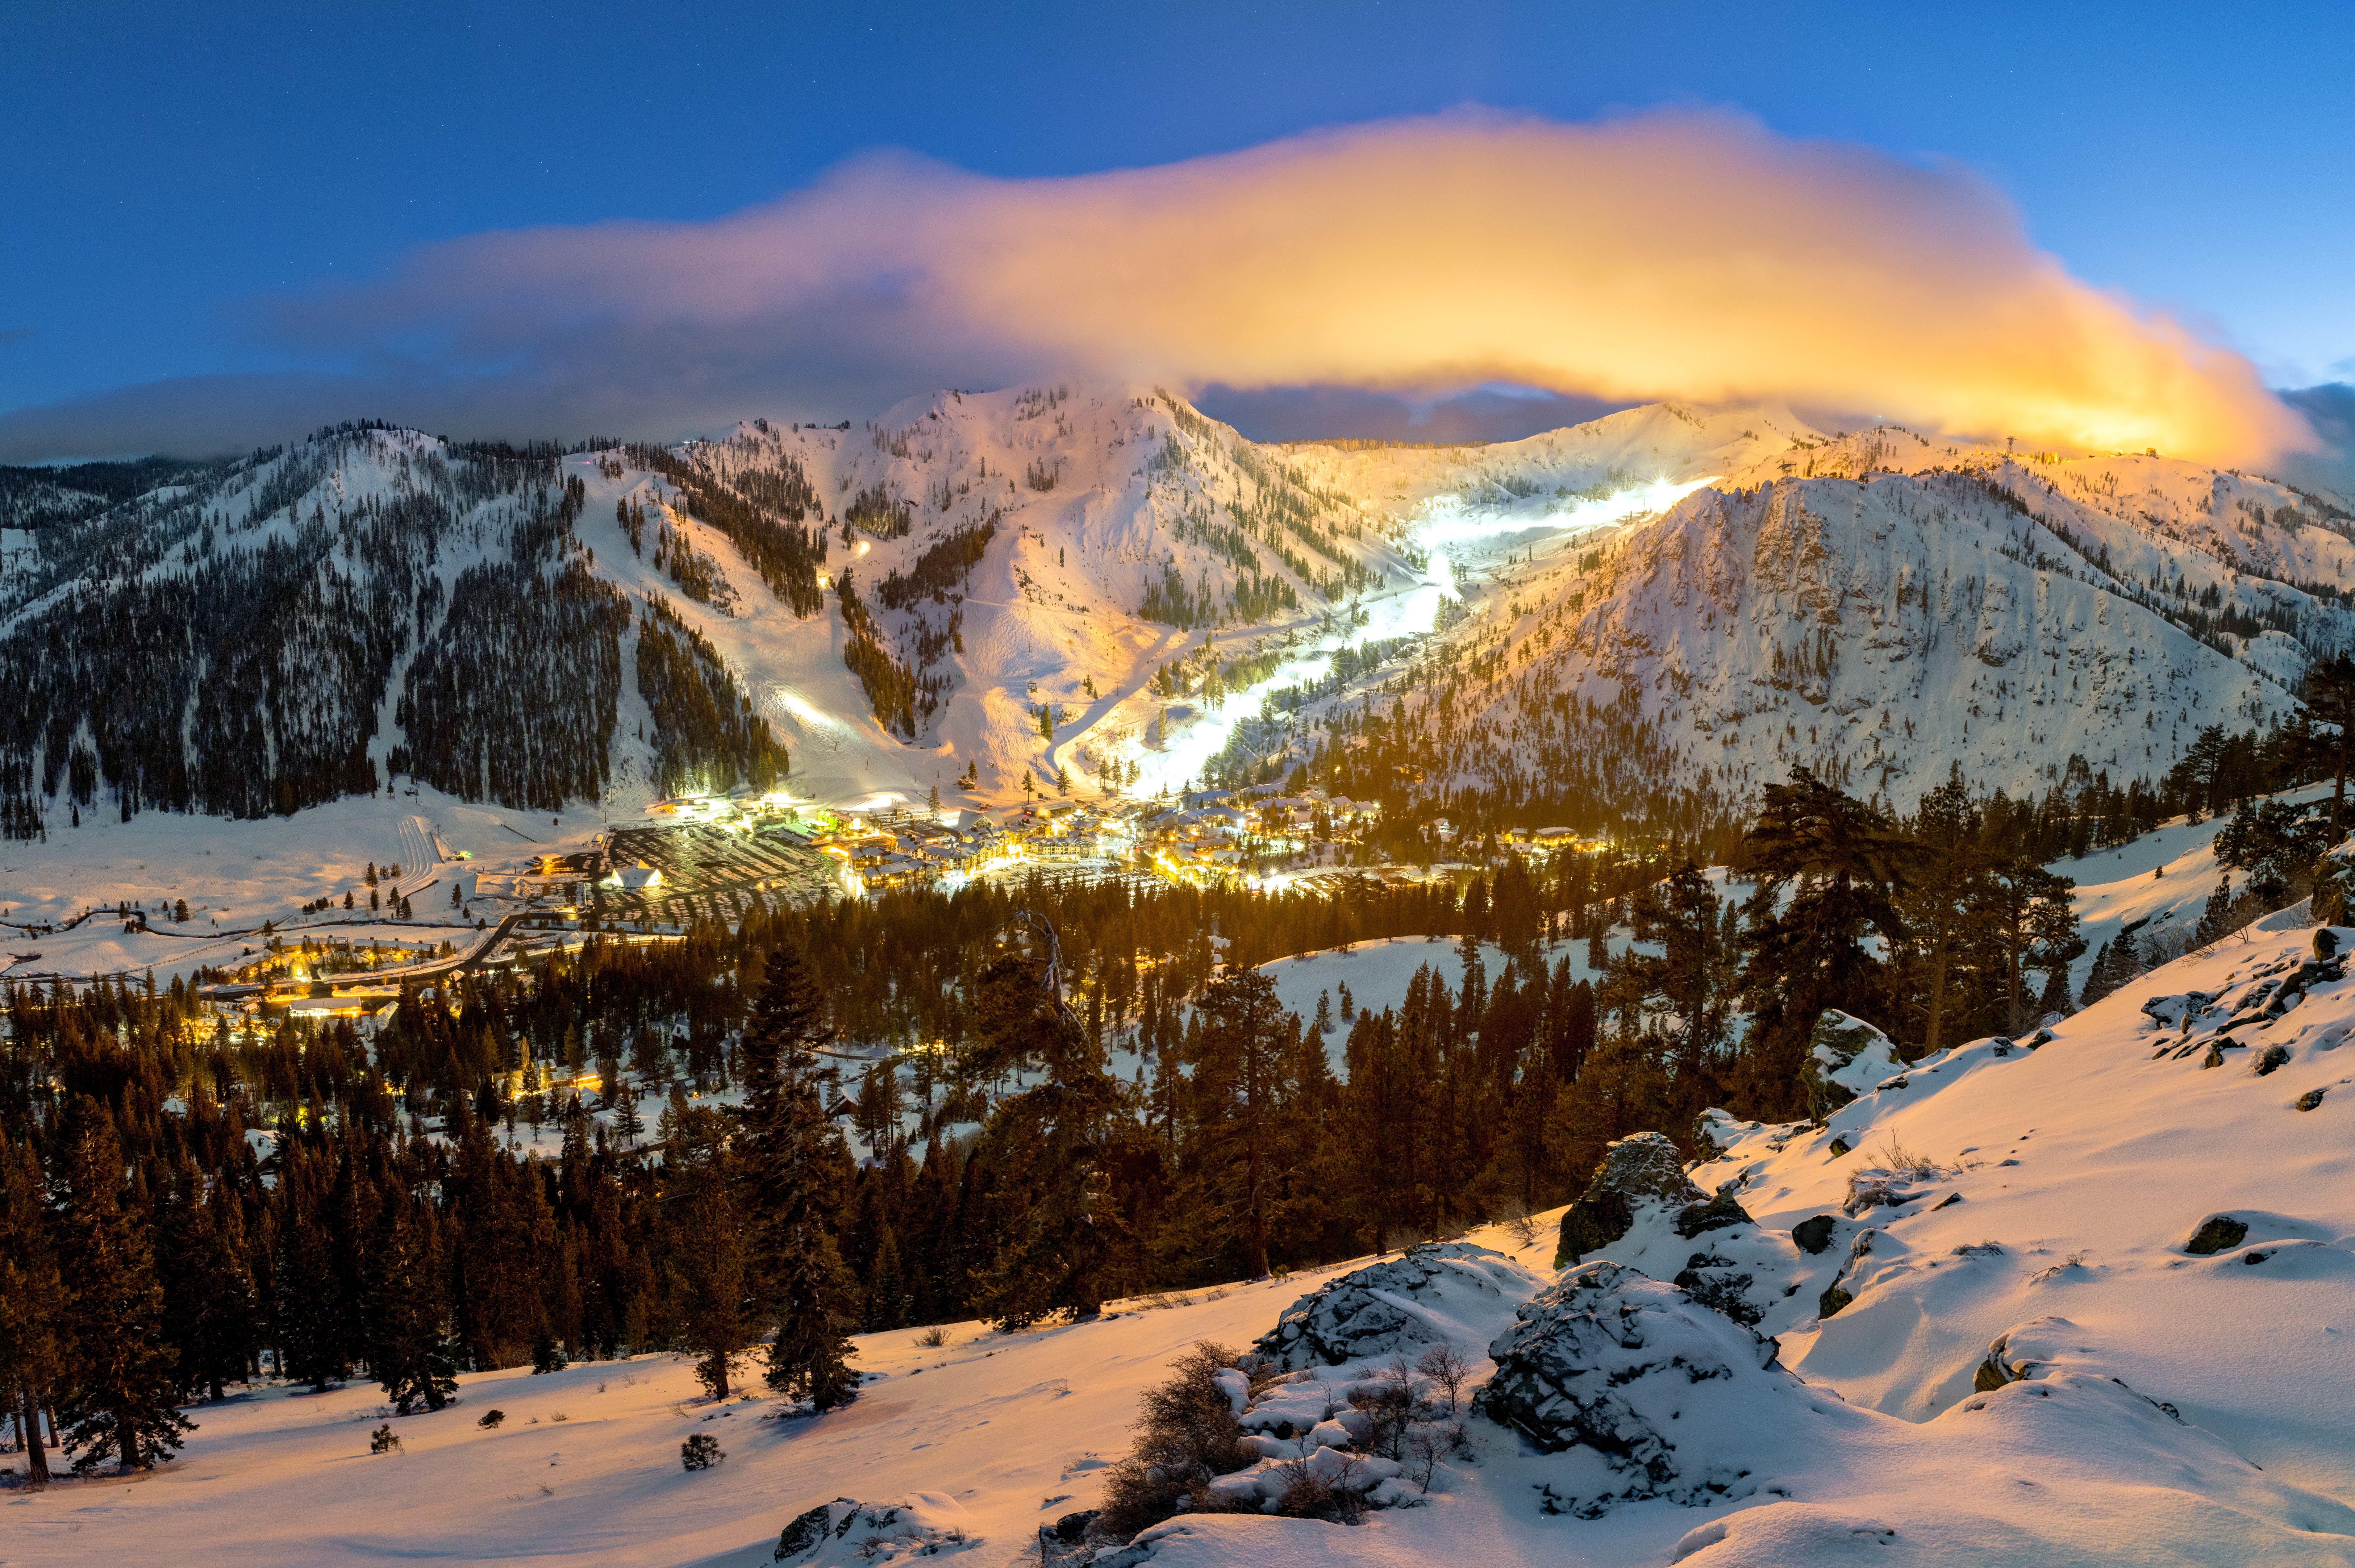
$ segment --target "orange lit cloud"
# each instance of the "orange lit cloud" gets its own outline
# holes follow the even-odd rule
[[[2030,242],[2011,205],[1967,171],[1919,165],[1857,146],[1786,139],[1731,113],[1672,112],[1580,125],[1479,113],[1376,123],[1165,166],[1035,181],[987,179],[900,155],[866,157],[783,199],[707,224],[616,223],[482,235],[422,251],[390,285],[279,305],[271,328],[293,344],[400,368],[408,391],[456,407],[445,428],[497,407],[528,430],[682,426],[787,406],[853,408],[950,383],[973,386],[1070,372],[1242,388],[1314,384],[1426,389],[1503,380],[1603,399],[1788,400],[1947,431],[2250,463],[2312,443],[2311,432],[2240,357],[2079,280]]]
[[[1186,380],[1422,385],[1497,379],[1604,397],[1786,398],[1879,412],[1909,422],[2093,445],[2146,445],[2219,460],[2262,457],[2301,441],[2300,422],[2263,388],[2253,367],[2076,280],[2029,243],[2010,206],[1969,174],[1920,168],[1859,148],[1788,141],[1727,115],[1678,113],[1587,126],[1485,118],[1424,120],[1314,136],[1170,167],[1028,184],[975,184],[910,226],[927,279],[957,321],[1009,324],[1050,357]]]

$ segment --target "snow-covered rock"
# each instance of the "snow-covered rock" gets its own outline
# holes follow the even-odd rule
[[[1515,1327],[1489,1347],[1497,1370],[1476,1398],[1475,1410],[1547,1454],[1575,1450],[1593,1460],[1551,1483],[1555,1508],[1592,1518],[1622,1502],[1659,1496],[1688,1504],[1748,1493],[1743,1484],[1775,1440],[1774,1423],[1788,1416],[1775,1403],[1796,1385],[1776,1364],[1775,1342],[1694,1301],[1686,1291],[1613,1263],[1582,1264],[1519,1310]]]
[[[964,1510],[954,1499],[939,1492],[920,1492],[900,1500],[870,1503],[843,1497],[804,1511],[784,1527],[777,1541],[772,1560],[789,1568],[856,1568],[950,1554],[975,1544]]]
[[[1575,1262],[1627,1234],[1640,1218],[1668,1207],[1681,1212],[1706,1209],[1712,1200],[1687,1177],[1677,1147],[1665,1135],[1646,1131],[1610,1143],[1585,1192],[1566,1211],[1561,1221],[1556,1259],[1557,1266]]]
[[[1425,1346],[1450,1341],[1466,1345],[1480,1343],[1509,1315],[1512,1306],[1543,1283],[1531,1270],[1489,1248],[1466,1243],[1429,1243],[1332,1280],[1295,1302],[1253,1346],[1263,1368],[1292,1371],[1366,1363],[1405,1352],[1411,1360]]]
[[[1881,1029],[1860,1019],[1838,1009],[1827,1009],[1815,1024],[1802,1072],[1808,1093],[1810,1109],[1819,1120],[1904,1070],[1894,1042]]]

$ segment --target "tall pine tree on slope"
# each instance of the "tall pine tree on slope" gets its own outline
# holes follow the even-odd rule
[[[975,1303],[982,1316],[1011,1330],[1062,1310],[1080,1317],[1094,1316],[1111,1288],[1110,1273],[1127,1239],[1124,1220],[1114,1200],[1108,1160],[1123,1101],[1122,1086],[1107,1072],[1103,1048],[1050,992],[1034,960],[1011,953],[985,966],[976,987],[978,1020],[986,1051],[1008,1063],[1038,1063],[1044,1079],[998,1104],[975,1151],[993,1177],[993,1253],[975,1273]]]
[[[256,1339],[255,1292],[248,1266],[241,1208],[226,1180],[208,1187],[193,1158],[184,1151],[156,1212],[157,1264],[165,1296],[165,1337],[180,1350],[175,1371],[183,1395],[222,1399],[226,1383],[245,1378]]]
[[[309,1382],[314,1392],[325,1392],[329,1383],[346,1379],[350,1370],[344,1297],[335,1243],[326,1220],[328,1174],[320,1157],[303,1154],[298,1146],[281,1164],[282,1208],[277,1217],[272,1273],[276,1288],[273,1317],[279,1367],[282,1376]]]
[[[419,1212],[407,1193],[389,1192],[364,1272],[368,1362],[400,1415],[410,1414],[421,1403],[429,1410],[440,1411],[455,1390],[455,1351],[449,1334],[442,1258],[430,1211]]]
[[[681,1311],[681,1334],[686,1346],[700,1353],[697,1375],[715,1400],[730,1396],[733,1355],[758,1339],[762,1315],[760,1278],[745,1172],[750,1158],[741,1147],[731,1147],[729,1124],[719,1112],[686,1103],[682,1097],[664,1115],[662,1125],[666,1151],[661,1185],[663,1217],[674,1242],[668,1270]]]
[[[52,1389],[69,1366],[70,1347],[63,1315],[72,1300],[60,1275],[49,1233],[48,1202],[33,1147],[0,1139],[0,1390],[12,1391],[27,1453],[27,1480],[36,1488],[46,1486],[50,1476],[40,1428],[41,1412]]]
[[[1276,1122],[1286,1096],[1283,1075],[1295,1024],[1277,999],[1273,979],[1259,970],[1229,967],[1205,990],[1200,1008],[1204,1026],[1191,1036],[1193,1076],[1188,1080],[1209,1171],[1225,1176],[1218,1184],[1229,1223],[1241,1220],[1247,1268],[1254,1279],[1268,1273],[1268,1213],[1277,1184],[1273,1168],[1286,1151],[1276,1136]]]
[[[1896,902],[1912,878],[1919,852],[1886,816],[1795,766],[1787,784],[1765,786],[1760,817],[1743,842],[1744,859],[1757,886],[1746,907],[1750,923],[1742,982],[1752,1008],[1751,1045],[1735,1078],[1753,1115],[1786,1117],[1803,1112],[1799,1077],[1812,1026],[1828,1007],[1870,1014],[1882,997],[1880,966],[1866,944],[1869,932],[1891,944],[1906,939],[1909,930]]]
[[[176,1351],[162,1339],[163,1296],[154,1268],[145,1217],[125,1210],[123,1158],[110,1113],[98,1101],[80,1096],[66,1121],[68,1154],[59,1197],[62,1267],[76,1290],[70,1320],[76,1346],[76,1370],[59,1406],[77,1472],[87,1472],[112,1455],[124,1472],[146,1469],[178,1447],[192,1424],[174,1405],[173,1369]]]
[[[833,1236],[832,1207],[847,1186],[848,1161],[840,1135],[827,1116],[815,1048],[827,1038],[820,996],[800,952],[788,945],[771,952],[741,1051],[747,1088],[744,1107],[747,1176],[754,1188],[758,1255],[776,1327],[765,1377],[771,1386],[824,1411],[849,1402],[857,1394],[858,1376],[847,1368],[847,1333],[855,1324],[854,1285]]]

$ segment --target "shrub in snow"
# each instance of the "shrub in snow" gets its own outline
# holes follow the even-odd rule
[[[1837,1009],[1827,1009],[1815,1024],[1802,1073],[1812,1115],[1820,1120],[1904,1069],[1894,1043],[1880,1029],[1855,1016]]]
[[[1270,1371],[1292,1371],[1378,1360],[1447,1341],[1452,1336],[1445,1325],[1436,1320],[1445,1294],[1460,1290],[1491,1297],[1527,1291],[1538,1278],[1497,1251],[1468,1243],[1428,1243],[1327,1283],[1285,1308],[1275,1328],[1254,1342],[1258,1366]]]
[[[1752,1459],[1783,1415],[1760,1403],[1787,1392],[1792,1380],[1775,1365],[1775,1342],[1693,1301],[1684,1290],[1613,1263],[1582,1265],[1518,1310],[1515,1326],[1489,1347],[1497,1371],[1474,1400],[1475,1413],[1510,1428],[1543,1453],[1574,1452],[1581,1462],[1548,1483],[1556,1507],[1582,1517],[1595,1518],[1619,1501],[1659,1497],[1689,1504],[1745,1494]]]
[[[401,1446],[401,1439],[386,1423],[370,1433],[370,1455],[379,1455],[390,1452],[398,1452]]]
[[[863,1568],[900,1560],[936,1556],[969,1541],[964,1508],[943,1493],[920,1492],[900,1500],[869,1503],[842,1497],[796,1516],[782,1531],[772,1559],[791,1568]]]
[[[477,1426],[485,1429],[495,1429],[504,1422],[505,1414],[503,1410],[494,1408],[487,1411],[478,1419]]]
[[[682,1443],[680,1452],[683,1469],[690,1472],[708,1469],[725,1460],[726,1455],[715,1438],[706,1434],[694,1434]]]
[[[1355,1523],[1366,1509],[1418,1505],[1430,1491],[1446,1456],[1466,1451],[1459,1402],[1472,1362],[1457,1346],[1429,1345],[1414,1363],[1401,1352],[1369,1375],[1329,1380],[1306,1371],[1280,1374],[1252,1391],[1242,1443],[1258,1459],[1248,1468],[1214,1477],[1206,1488],[1210,1508]]]
[[[1101,1534],[1125,1541],[1139,1530],[1191,1509],[1213,1506],[1213,1479],[1252,1467],[1258,1456],[1245,1443],[1238,1418],[1248,1392],[1248,1381],[1233,1369],[1236,1354],[1222,1346],[1203,1340],[1178,1360],[1171,1379],[1145,1390],[1133,1450],[1106,1472],[1103,1508],[1093,1528]]]

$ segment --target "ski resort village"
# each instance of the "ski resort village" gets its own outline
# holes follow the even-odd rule
[[[1755,1568],[2355,1564],[2355,354],[2343,15],[1774,17],[1523,4],[1089,14],[575,8],[560,22],[492,0],[355,19],[299,7],[25,13],[0,58],[26,238],[0,263],[0,1565],[302,1568],[417,1560],[549,1568]]]

